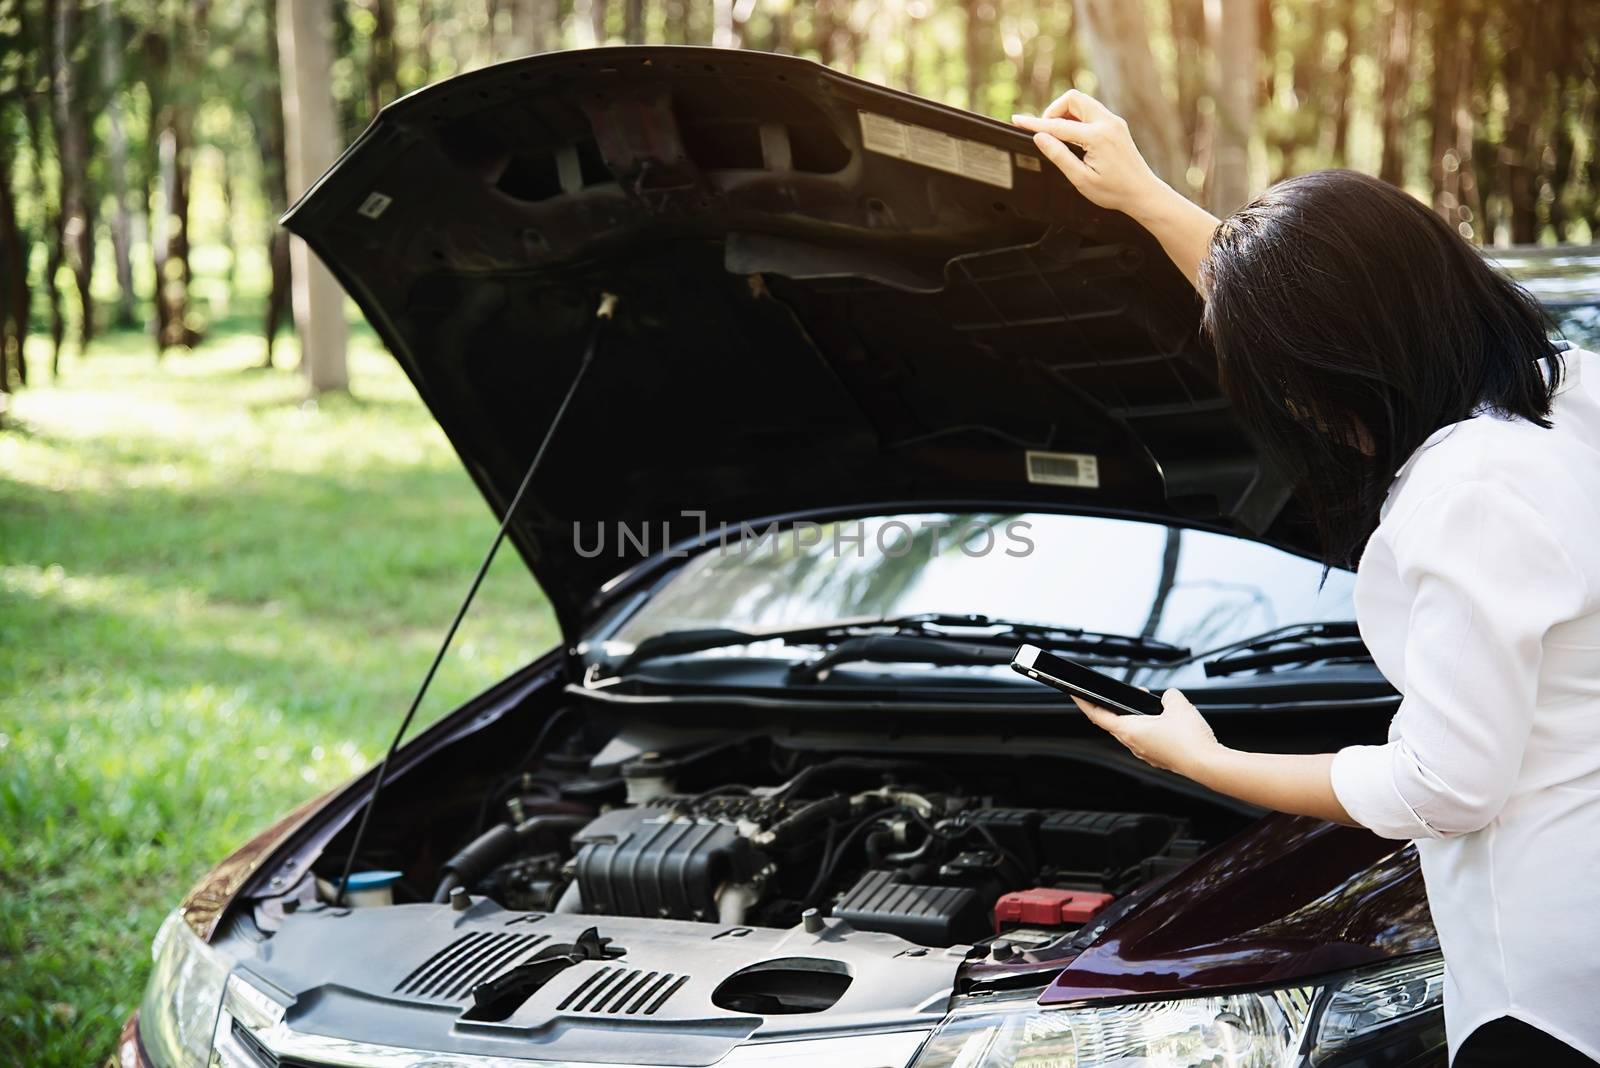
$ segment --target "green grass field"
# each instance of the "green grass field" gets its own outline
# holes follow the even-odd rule
[[[19,393],[0,436],[0,1065],[94,1065],[110,1054],[117,1028],[137,1003],[149,965],[149,942],[163,916],[207,867],[294,803],[349,777],[380,755],[494,531],[489,511],[397,367],[366,334],[355,334],[351,358],[354,395],[307,405],[296,373],[257,370],[262,342],[241,332],[157,363],[142,335],[111,336],[67,365],[61,384],[37,384]],[[429,721],[555,642],[556,630],[544,600],[513,551],[498,561],[423,711]]]

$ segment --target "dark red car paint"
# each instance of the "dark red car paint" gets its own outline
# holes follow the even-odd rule
[[[1188,994],[1228,987],[1265,986],[1329,973],[1438,948],[1415,851],[1361,830],[1298,817],[1275,816],[1265,819],[1188,868],[1110,928],[1065,967],[1045,991],[1040,1001],[1051,1004],[1111,996]]]

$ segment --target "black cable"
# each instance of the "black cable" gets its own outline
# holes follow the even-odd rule
[[[485,578],[518,508],[580,384],[593,360],[604,324],[612,318],[616,300],[614,294],[604,293],[576,372],[523,478],[505,511],[494,539],[475,576],[376,773],[372,790],[367,799],[339,881],[335,904],[343,904],[348,882],[390,764],[426,693],[456,633]]]
[[[1016,867],[1021,882],[1026,883],[1033,875],[1016,854],[1001,844],[990,828],[983,824],[972,824],[967,826],[978,831],[989,843],[1002,858],[1008,860]]]
[[[485,827],[489,810],[495,800],[500,797],[517,782],[523,773],[542,750],[552,730],[564,717],[575,709],[571,704],[558,709],[547,718],[527,751],[513,766],[512,772],[495,783],[482,799],[473,828],[474,833],[480,833]]]
[[[817,875],[802,901],[802,907],[809,907],[823,891],[850,847],[864,831],[902,810],[895,807],[876,811],[856,823],[834,849],[825,854]],[[834,830],[842,824],[836,823],[829,830]]]

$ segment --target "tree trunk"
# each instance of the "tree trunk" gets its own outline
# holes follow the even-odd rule
[[[645,19],[644,0],[626,0],[624,7],[624,41],[628,44],[643,44],[645,40]]]
[[[79,352],[85,350],[94,335],[95,319],[91,286],[95,249],[95,200],[88,187],[88,128],[77,69],[76,52],[80,37],[81,13],[78,0],[52,0],[52,94],[55,117],[63,247],[66,262],[74,277],[80,301]]]
[[[1583,213],[1589,229],[1589,239],[1591,243],[1600,242],[1600,148],[1591,141],[1588,147],[1583,170],[1587,195],[1586,209]],[[1581,128],[1592,131],[1600,127],[1600,85],[1591,85],[1584,108],[1580,116]]]
[[[1455,134],[1457,212],[1459,219],[1457,226],[1466,225],[1469,232],[1481,242],[1487,239],[1484,223],[1484,199],[1479,183],[1479,167],[1475,151],[1477,125],[1474,92],[1483,45],[1486,14],[1484,5],[1476,0],[1469,0],[1465,27],[1459,49],[1452,124]]]
[[[1576,164],[1576,147],[1571,116],[1581,112],[1582,37],[1575,4],[1562,4],[1549,8],[1548,24],[1556,53],[1554,106],[1548,110],[1549,121],[1546,139],[1552,146],[1553,157],[1548,179],[1551,195],[1548,202],[1549,222],[1557,242],[1566,243],[1572,220],[1567,199]]]
[[[1249,153],[1258,87],[1256,68],[1260,56],[1255,37],[1259,24],[1255,0],[1223,0],[1211,7],[1211,36],[1216,62],[1217,81],[1215,91],[1217,122],[1214,138],[1208,201],[1213,212],[1225,216],[1245,204],[1250,196]]]
[[[688,0],[664,0],[662,5],[664,26],[663,41],[669,44],[686,44],[690,43]]]
[[[737,48],[739,43],[734,18],[734,0],[712,0],[712,11],[713,23],[712,46],[722,48]]]
[[[215,148],[219,166],[222,218],[222,235],[228,258],[224,277],[225,307],[232,308],[237,282],[239,245],[235,228],[237,210],[236,166],[225,143]]]
[[[201,337],[191,320],[190,297],[190,179],[192,162],[191,119],[187,108],[179,103],[170,103],[152,114],[156,121],[151,133],[157,154],[156,174],[160,209],[151,211],[152,224],[151,247],[155,279],[155,336],[158,357],[171,347],[195,347]]]
[[[330,28],[327,5],[316,0],[277,0],[278,42],[283,97],[288,188],[296,195],[306,190],[333,162],[338,148],[333,99],[327,77],[331,64]],[[294,314],[302,352],[301,367],[314,394],[348,389],[343,294],[329,271],[299,238],[291,239],[291,269]]]
[[[833,67],[836,57],[834,52],[836,39],[835,33],[837,17],[835,5],[842,0],[816,0],[811,17],[813,36],[812,47],[816,54],[818,62],[825,66]]]
[[[113,323],[121,328],[135,325],[135,297],[131,256],[133,221],[129,204],[127,170],[128,162],[127,141],[121,100],[122,78],[122,44],[119,24],[113,5],[115,0],[101,0],[101,68],[106,96],[107,162],[111,180],[112,214],[110,231],[118,294]]]
[[[1134,131],[1143,154],[1157,174],[1177,188],[1182,188],[1188,161],[1179,146],[1180,128],[1177,111],[1163,93],[1153,54],[1142,3],[1131,3],[1124,0],[1074,0],[1075,25],[1080,29],[1080,43],[1099,81],[1098,98],[1125,118]]]
[[[25,344],[29,326],[30,293],[28,284],[27,243],[20,231],[12,182],[14,160],[13,145],[0,139],[0,418],[4,417],[7,405],[5,399],[16,385],[25,385],[27,380]]]
[[[987,112],[986,94],[990,76],[989,44],[992,34],[993,8],[988,0],[963,0],[965,39],[964,57],[966,72],[966,105],[969,110],[982,114]]]
[[[768,40],[768,51],[781,54],[792,54],[794,50],[793,31],[794,7],[791,5],[778,10],[767,9],[767,15],[769,27]],[[906,15],[908,55],[905,68],[909,71],[914,67],[914,57],[908,53],[913,47],[911,32],[917,21],[915,16],[908,11]]]
[[[277,221],[288,207],[283,110],[275,5],[268,5],[265,12],[266,34],[264,51],[268,74],[260,80],[253,116],[262,150],[260,175],[263,195],[271,215],[267,237],[270,281],[263,326],[264,348],[262,368],[273,368],[274,345],[291,297],[290,235]]]
[[[1542,53],[1538,5],[1528,4],[1508,12],[1505,71],[1507,110],[1500,155],[1507,199],[1512,243],[1533,243],[1537,238],[1541,146],[1538,142],[1539,117],[1542,110],[1544,81],[1547,69]]]
[[[46,263],[43,281],[49,313],[49,329],[52,345],[51,369],[52,377],[58,376],[65,329],[58,278],[63,265],[61,215],[58,204],[54,204],[44,162],[44,117],[34,94],[22,94],[21,104],[29,141],[30,155],[33,164],[34,194],[43,223]],[[47,38],[36,38],[43,44]]]
[[[147,150],[153,157],[149,170],[160,206],[150,205],[151,251],[155,277],[153,330],[158,360],[171,346],[194,347],[201,338],[193,323],[190,305],[190,244],[189,193],[193,143],[192,124],[200,62],[195,43],[203,33],[207,10],[204,0],[177,6],[177,16],[164,27],[164,34],[150,36],[144,59],[150,98]]]
[[[1333,105],[1329,131],[1331,142],[1327,152],[1336,166],[1348,166],[1348,148],[1351,116],[1350,99],[1353,88],[1353,63],[1357,51],[1356,32],[1356,0],[1349,0],[1343,7],[1341,26],[1343,49],[1332,80],[1330,95]]]
[[[1462,0],[1439,0],[1433,12],[1432,40],[1433,44],[1432,97],[1430,113],[1430,176],[1433,209],[1453,227],[1460,223],[1459,160],[1455,155],[1458,139],[1455,125],[1462,52]]]
[[[556,0],[536,0],[533,5],[535,30],[534,47],[539,52],[553,51],[561,47],[559,5]]]
[[[1404,186],[1404,148],[1408,110],[1407,93],[1413,78],[1410,69],[1412,28],[1415,0],[1394,0],[1385,52],[1380,124],[1382,143],[1379,178],[1396,186]]]
[[[1327,23],[1329,13],[1328,4],[1316,3],[1309,12],[1310,26],[1299,46],[1292,50],[1290,78],[1288,88],[1291,98],[1281,109],[1283,116],[1272,142],[1276,152],[1269,180],[1273,183],[1301,170],[1299,155],[1300,149],[1317,146],[1321,136],[1320,123],[1323,113],[1321,94],[1326,81],[1325,62],[1328,32]],[[1270,70],[1273,60],[1264,50],[1265,66]]]
[[[1193,161],[1201,133],[1201,102],[1205,94],[1205,17],[1204,0],[1170,0],[1169,7],[1172,29],[1180,136],[1179,154],[1187,164]]]
[[[371,11],[374,20],[371,36],[371,59],[368,71],[368,94],[369,116],[376,116],[380,109],[399,95],[399,57],[395,37],[395,0],[371,0]]]

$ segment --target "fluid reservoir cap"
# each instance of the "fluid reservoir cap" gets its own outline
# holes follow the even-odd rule
[[[402,878],[402,872],[390,870],[371,870],[351,873],[347,885],[347,892],[355,892],[388,888],[392,886]]]

